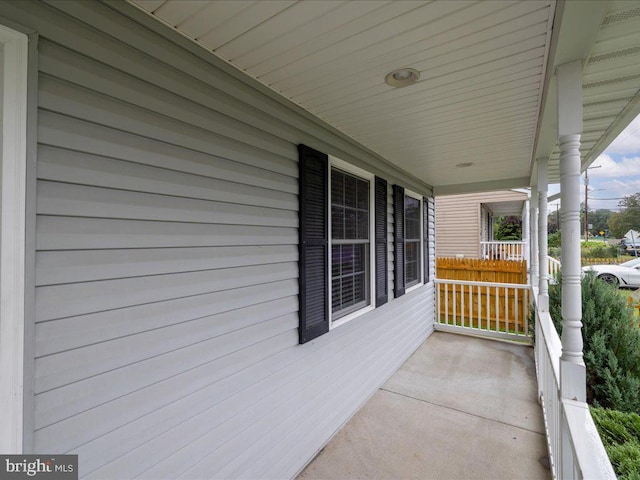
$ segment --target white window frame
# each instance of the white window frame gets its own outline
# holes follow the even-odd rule
[[[24,406],[23,402],[24,362],[25,304],[26,178],[27,89],[28,36],[0,24],[0,47],[2,51],[0,58],[0,92],[2,104],[2,139],[0,143],[0,296],[0,363],[2,367],[0,377],[0,452],[7,454],[18,454],[23,452],[23,428]]]
[[[410,190],[405,189],[404,194],[415,199],[419,202],[419,217],[420,227],[419,231],[420,233],[419,238],[420,242],[418,247],[419,257],[418,262],[419,274],[417,283],[411,287],[405,288],[405,294],[424,286],[424,257],[423,259],[424,251],[424,246],[423,244],[424,240],[423,209],[425,208],[423,200],[423,196]],[[406,275],[407,268],[406,263],[406,251],[405,249],[404,259],[405,263],[404,267],[405,275],[405,285],[407,284]],[[405,247],[406,245],[406,209],[404,214],[405,224],[404,228],[405,234]]]
[[[329,177],[328,210],[329,219],[328,223],[329,255],[328,274],[329,309],[329,329],[331,330],[375,309],[375,250],[374,246],[375,240],[374,208],[375,204],[375,175],[367,171],[346,162],[329,154],[329,164],[328,173]],[[332,273],[331,254],[332,250],[331,211],[331,175],[333,167],[351,174],[369,182],[369,261],[367,273],[369,277],[369,304],[355,311],[341,317],[334,321],[332,309],[332,292],[331,285]]]

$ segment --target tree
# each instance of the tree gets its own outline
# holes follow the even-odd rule
[[[640,414],[640,331],[625,298],[620,296],[616,288],[595,277],[594,273],[588,273],[581,279],[582,297],[582,333],[584,344],[584,361],[586,366],[587,394],[587,402],[592,405]],[[549,311],[559,335],[562,335],[562,282],[558,281],[549,287]]]
[[[522,221],[520,217],[516,216],[507,216],[505,217],[498,217],[494,223],[494,240],[507,241],[522,240]]]
[[[636,193],[625,197],[619,202],[618,206],[622,208],[620,212],[612,214],[609,218],[607,222],[609,229],[611,235],[616,238],[620,238],[624,236],[629,229],[640,230],[640,193]]]
[[[559,212],[554,209],[552,210],[554,211],[549,211],[547,219],[547,223],[548,233],[552,234],[556,232],[560,229],[559,220]]]
[[[607,221],[613,213],[611,210],[605,209],[600,209],[593,211],[589,211],[589,215],[588,217],[589,223],[594,226],[590,229],[590,235],[599,235],[599,231],[605,231],[608,227]]]

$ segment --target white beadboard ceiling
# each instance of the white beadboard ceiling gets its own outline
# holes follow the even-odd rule
[[[486,182],[511,187],[528,185],[531,160],[545,150],[537,141],[547,70],[556,6],[555,0],[481,0],[392,1],[284,0],[129,0],[133,4],[194,41],[430,185],[452,192],[477,189]],[[596,43],[585,71],[585,130],[583,153],[593,152],[612,129],[639,89],[640,28],[638,2],[612,1],[600,26]],[[418,83],[398,90],[385,84],[384,76],[395,69],[410,67],[422,72]],[[551,180],[557,180],[557,160],[551,144],[546,155],[551,158]],[[468,168],[456,168],[456,164],[474,162]]]

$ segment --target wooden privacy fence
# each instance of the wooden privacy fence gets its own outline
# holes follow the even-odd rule
[[[527,282],[526,261],[519,262],[499,260],[460,259],[454,258],[438,258],[436,286],[437,292],[437,322],[439,329],[453,331],[463,329],[467,330],[471,329],[485,335],[511,338],[516,337],[520,338],[529,336],[528,318],[529,314],[530,288]]]
[[[625,257],[613,258],[615,257],[607,258],[593,258],[581,257],[581,262],[583,266],[590,265],[596,265],[601,264],[610,265],[614,265],[626,262],[631,259],[629,257]]]
[[[462,258],[436,258],[436,266],[437,278],[442,279],[497,283],[508,283],[527,284],[527,268],[526,261],[493,260]]]

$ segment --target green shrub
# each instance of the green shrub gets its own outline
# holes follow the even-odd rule
[[[613,258],[617,256],[617,250],[615,246],[611,246],[604,242],[596,241],[581,242],[581,256],[588,258]]]
[[[619,480],[640,480],[640,415],[633,413],[625,413],[613,410],[591,407],[591,413],[606,450]]]
[[[591,273],[584,276],[582,280],[582,296],[584,355],[587,379],[587,401],[592,405],[629,412],[640,413],[640,329],[634,321],[626,300],[620,296],[615,288],[596,278]],[[550,285],[549,290],[550,312],[559,334],[562,335],[561,298],[561,280],[555,285]]]
[[[555,232],[548,235],[548,247],[550,248],[557,247],[561,247],[561,231],[559,230]]]

